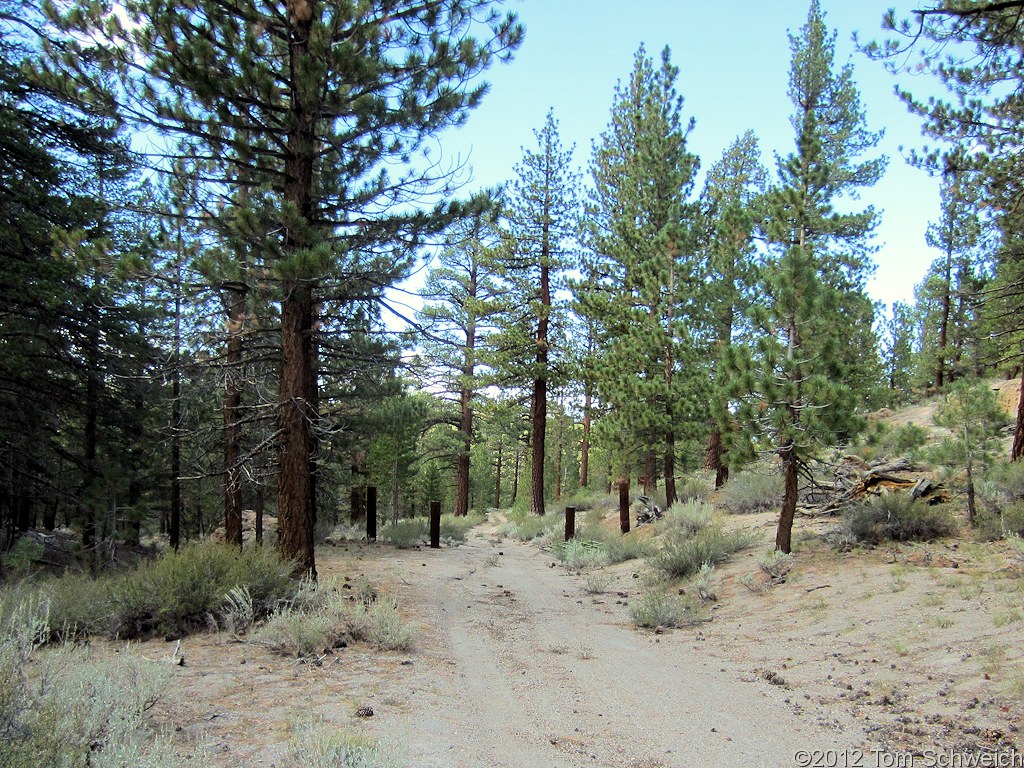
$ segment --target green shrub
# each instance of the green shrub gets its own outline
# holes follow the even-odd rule
[[[979,491],[987,501],[1005,504],[1024,499],[1024,462],[1016,461],[996,464],[984,474],[979,483]]]
[[[761,557],[758,561],[758,565],[760,569],[774,580],[781,580],[785,578],[791,570],[795,562],[794,556],[790,553],[784,553],[778,550],[771,550]]]
[[[236,547],[204,542],[184,546],[177,552],[170,552],[120,578],[114,588],[112,598],[117,636],[131,638],[153,634],[181,635],[202,627],[214,626],[230,592],[243,585],[247,588],[256,615],[267,615],[281,600],[292,596],[295,586],[291,579],[292,566],[278,558],[272,551],[261,548],[246,549],[240,553]]]
[[[609,561],[603,543],[579,538],[575,538],[567,542],[561,543],[554,548],[555,555],[570,569],[580,571],[607,565]]]
[[[644,593],[640,598],[632,600],[629,606],[630,617],[636,626],[648,628],[670,628],[687,626],[704,620],[705,616],[698,606],[690,600],[658,590]]]
[[[43,605],[26,602],[12,608],[5,599],[2,613],[9,618],[0,631],[0,765],[10,768],[35,768],[39,766],[101,766],[105,768],[172,767],[180,763],[167,744],[158,738],[146,723],[145,714],[166,689],[173,669],[169,665],[146,662],[124,653],[109,659],[92,657],[86,647],[59,646],[41,653],[36,647],[51,635]]]
[[[564,519],[558,515],[550,514],[542,516],[529,513],[518,514],[513,511],[508,520],[501,530],[502,535],[519,541],[529,541],[546,536],[559,529],[564,529]]]
[[[387,527],[383,532],[382,538],[386,541],[401,549],[412,548],[427,542],[429,535],[429,520],[425,518],[407,518],[399,521],[395,524]]]
[[[714,490],[714,482],[705,474],[692,474],[684,476],[677,485],[677,500],[680,502],[703,501],[706,496]]]
[[[1017,501],[981,512],[976,519],[976,536],[983,541],[993,541],[1024,536],[1024,501]]]
[[[356,595],[348,594],[332,581],[326,580],[321,582],[304,582],[294,599],[275,612],[265,624],[254,633],[252,642],[284,655],[300,658],[311,656],[335,648],[345,639],[355,642],[366,642],[379,649],[408,651],[413,648],[414,629],[402,620],[397,602],[390,598],[378,598],[375,590],[368,586],[361,587]]]
[[[774,510],[780,506],[783,492],[783,480],[781,474],[767,468],[747,470],[734,474],[720,491],[719,503],[734,514],[748,514]]]
[[[1010,537],[1024,535],[1024,462],[998,463],[983,474],[977,484],[978,496],[982,503],[975,522],[977,527],[976,535],[983,541],[992,541]]]
[[[396,763],[391,751],[379,743],[362,737],[336,731],[322,722],[314,726],[307,726],[299,731],[291,742],[287,764],[288,768],[392,768]]]
[[[926,444],[928,437],[928,430],[918,424],[908,423],[893,429],[887,422],[878,421],[873,424],[860,442],[852,447],[852,451],[867,461],[886,458],[894,458],[906,456],[913,456]]]
[[[698,501],[691,501],[687,502],[676,502],[666,512],[664,525],[669,532],[676,533],[685,537],[691,536],[711,525],[714,514],[714,506]]]
[[[443,514],[440,520],[440,538],[451,543],[465,543],[469,530],[486,521],[486,516],[477,514],[471,514],[467,516],[456,516],[452,514]]]
[[[850,508],[845,514],[846,527],[857,540],[872,543],[888,540],[903,541],[926,541],[953,534],[956,530],[956,525],[949,511],[939,506],[931,506],[924,502],[915,500],[907,493],[887,493],[869,499]]]
[[[33,562],[43,555],[44,549],[43,545],[29,534],[19,537],[10,550],[2,555],[4,579],[15,581],[20,580],[30,575],[32,571]]]
[[[682,530],[674,530],[664,536],[661,548],[650,560],[652,566],[673,578],[687,577],[698,573],[705,563],[716,565],[724,561],[733,553],[750,545],[751,537],[745,532],[726,532],[720,525],[711,524],[690,535],[686,535]]]

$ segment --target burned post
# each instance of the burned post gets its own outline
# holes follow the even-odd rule
[[[430,541],[430,547],[435,549],[440,548],[440,528],[441,506],[440,501],[430,501],[429,531]]]

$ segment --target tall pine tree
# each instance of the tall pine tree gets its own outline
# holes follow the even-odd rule
[[[184,6],[164,0],[129,0],[113,12],[84,1],[53,17],[77,41],[54,59],[52,83],[97,104],[116,105],[130,122],[189,139],[212,184],[226,188],[233,205],[241,198],[230,193],[243,181],[260,192],[262,206],[273,215],[263,265],[278,279],[280,310],[280,368],[278,392],[278,547],[299,569],[314,573],[315,465],[319,408],[316,320],[318,303],[355,276],[381,286],[395,280],[408,267],[408,255],[425,234],[437,231],[462,212],[451,204],[424,211],[421,201],[432,194],[451,192],[434,164],[410,161],[441,128],[462,122],[484,94],[486,86],[471,84],[493,59],[511,54],[522,34],[514,15],[501,16],[492,0],[437,0],[364,3],[353,0],[290,0],[282,6],[257,0],[234,3],[206,0]],[[100,89],[80,66],[86,60],[98,61],[121,79],[118,90]]]
[[[675,88],[678,71],[665,48],[657,68],[642,46],[635,56],[633,71],[627,84],[615,87],[610,124],[595,145],[590,168],[593,182],[587,210],[590,257],[585,269],[591,277],[577,285],[577,302],[581,313],[599,327],[599,352],[593,371],[596,395],[606,412],[600,427],[617,442],[624,461],[643,458],[645,491],[653,491],[657,455],[661,455],[667,503],[674,501],[677,427],[695,419],[694,382],[699,378],[695,339],[685,316],[703,276],[694,254],[693,210],[688,201],[699,159],[687,149],[687,137],[694,121],[683,121],[682,100]]]
[[[871,208],[855,213],[839,213],[835,207],[840,198],[877,181],[885,165],[881,160],[859,160],[878,141],[878,134],[868,131],[850,65],[836,69],[834,62],[835,33],[828,30],[818,0],[812,0],[806,24],[790,40],[792,55],[789,95],[795,109],[791,122],[796,133],[796,150],[779,161],[777,186],[770,191],[766,203],[766,232],[773,250],[759,283],[763,301],[751,313],[759,334],[752,345],[731,354],[731,364],[737,371],[733,393],[741,396],[740,419],[772,442],[784,468],[785,490],[775,544],[781,552],[790,552],[800,471],[815,449],[857,429],[857,394],[848,382],[851,373],[847,322],[859,320],[847,313],[864,306],[867,242],[877,217]]]

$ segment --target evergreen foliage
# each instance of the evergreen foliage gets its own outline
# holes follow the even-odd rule
[[[589,256],[584,279],[576,287],[578,311],[597,328],[597,351],[586,363],[591,367],[595,394],[605,412],[599,424],[603,435],[617,450],[623,471],[640,458],[644,460],[645,490],[653,489],[656,456],[662,456],[668,501],[674,500],[677,434],[698,425],[696,389],[705,374],[698,362],[697,291],[703,283],[704,268],[695,254],[692,205],[687,203],[699,161],[687,148],[687,136],[694,123],[683,123],[682,100],[674,89],[678,72],[665,49],[657,67],[644,48],[638,49],[628,83],[616,85],[610,123],[593,150],[590,171],[594,182],[587,207]]]

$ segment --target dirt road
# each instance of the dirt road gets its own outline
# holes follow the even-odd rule
[[[744,669],[701,655],[693,630],[656,635],[635,630],[629,625],[627,601],[614,595],[587,595],[581,577],[570,575],[537,548],[496,537],[494,525],[477,528],[466,545],[453,549],[398,552],[389,563],[403,600],[421,627],[418,651],[402,676],[377,692],[377,716],[366,724],[375,734],[399,745],[409,765],[418,768],[502,768],[599,766],[639,768],[663,766],[793,766],[797,750],[851,748],[863,743],[863,734],[847,721],[842,731],[817,724],[838,721],[789,702],[791,694]]]

